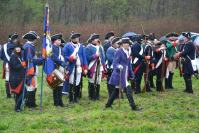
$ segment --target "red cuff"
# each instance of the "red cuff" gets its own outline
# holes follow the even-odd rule
[[[73,62],[75,58],[74,56],[70,56],[69,59],[70,62]]]
[[[175,48],[177,44],[176,42],[175,42],[172,43]]]
[[[83,71],[86,70],[88,70],[88,66],[87,65],[83,65],[82,67]]]

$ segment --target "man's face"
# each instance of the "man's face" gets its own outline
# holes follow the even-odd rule
[[[129,43],[123,43],[122,47],[127,50],[129,50]]]
[[[118,48],[119,47],[118,43],[114,43],[113,46],[114,48]]]
[[[75,43],[79,43],[80,39],[79,38],[75,38],[71,40],[73,41],[71,42]]]
[[[100,44],[100,40],[98,39],[94,39],[92,42],[93,44],[98,45]]]
[[[54,41],[54,44],[59,45],[57,46],[61,45],[61,39],[58,39]]]
[[[15,49],[16,53],[20,53],[21,52],[21,48],[20,47],[16,47]]]
[[[11,42],[13,42],[13,44],[17,44],[18,40],[19,39],[15,39]]]

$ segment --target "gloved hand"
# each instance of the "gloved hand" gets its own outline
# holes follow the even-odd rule
[[[22,61],[21,64],[25,69],[26,66],[26,62],[24,61]]]
[[[118,65],[118,69],[121,70],[123,70],[123,66],[122,65]]]
[[[151,56],[145,56],[145,58],[144,56],[145,60],[150,60],[151,58]]]

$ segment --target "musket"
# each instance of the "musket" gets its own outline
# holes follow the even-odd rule
[[[165,91],[165,88],[163,86],[163,80],[165,76],[165,68],[166,64],[165,59],[165,50],[162,51],[163,56],[162,61],[161,75],[161,90],[159,91]]]
[[[96,69],[95,77],[94,82],[94,86],[96,89],[97,85],[98,77],[100,73],[99,70],[100,72],[100,56],[96,61],[97,64]]]
[[[181,58],[179,58],[178,61],[178,67],[180,75],[180,77],[182,77],[182,73],[181,62]]]
[[[181,62],[181,57],[175,62],[177,62],[177,66],[179,70],[180,77],[182,77],[182,73]],[[177,48],[175,46],[175,51],[178,52]]]
[[[145,83],[143,88],[142,91],[144,94],[146,91],[146,89],[148,84],[148,80],[149,66],[150,63],[147,59],[145,62],[144,60],[146,67],[146,73],[144,75],[144,81]],[[145,32],[142,24],[141,25],[142,31],[145,36]],[[145,44],[146,42],[146,35],[145,37]],[[149,53],[149,55],[150,55],[150,54]]]
[[[76,61],[75,62],[74,74],[73,85],[72,89],[73,97],[73,101],[75,97],[74,98],[76,85],[77,72],[77,68]]]
[[[94,86],[96,89],[97,86],[98,78],[100,74],[99,70],[100,72],[100,55],[99,57],[96,61],[97,65],[96,67],[96,71],[94,81]],[[97,42],[100,44],[101,42],[102,41]],[[100,46],[99,49],[100,50]],[[100,53],[100,51],[98,52]]]

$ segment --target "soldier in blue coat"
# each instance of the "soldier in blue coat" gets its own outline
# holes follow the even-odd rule
[[[103,44],[104,52],[106,53],[108,49],[111,45],[111,41],[114,37],[115,35],[113,31],[106,33],[105,38],[105,40]]]
[[[20,44],[16,44],[13,52],[10,58],[9,67],[10,67],[10,71],[9,86],[12,93],[14,93],[15,97],[15,110],[16,112],[20,112],[21,111],[20,106],[21,108],[22,98],[22,93],[24,88],[25,78],[25,69],[26,65],[24,61],[23,62],[22,45]]]
[[[174,58],[177,59],[180,57],[182,58],[182,70],[184,71],[182,71],[185,83],[186,89],[183,91],[189,93],[193,93],[192,84],[192,78],[191,80],[193,73],[194,75],[194,71],[192,65],[191,60],[194,60],[195,58],[195,53],[196,55],[195,51],[196,53],[195,47],[192,41],[191,40],[191,35],[188,31],[188,33],[185,33],[181,34],[185,37],[184,39],[184,43],[185,43],[183,48],[182,51],[179,52],[175,54]]]
[[[154,66],[156,68],[154,68],[156,79],[156,90],[158,91],[162,91],[162,85],[163,87],[162,83],[163,85],[162,77],[166,76],[165,75],[165,68],[163,68],[163,61],[165,62],[167,60],[166,55],[166,45],[162,42],[158,42],[160,43],[157,43],[154,49],[154,56],[153,60]]]
[[[137,41],[136,43],[132,45],[131,49],[133,58],[133,66],[134,70],[133,70],[135,74],[135,94],[141,93],[141,82],[144,69],[143,64],[143,60],[150,60],[151,57],[149,56],[144,56],[144,50],[141,43],[143,39],[143,37],[145,36],[142,35],[138,36]]]
[[[87,64],[86,54],[83,46],[80,42],[80,38],[81,34],[72,32],[70,38],[71,41],[67,43],[66,44],[64,48],[64,57],[66,62],[69,62],[68,68],[69,72],[69,82],[70,86],[69,91],[69,102],[78,102],[78,98],[80,98],[80,84],[82,76],[82,74],[86,75],[88,71],[87,70],[88,67]]]
[[[117,50],[119,46],[120,40],[122,38],[116,37],[112,39],[111,43],[111,47],[109,47],[106,53],[107,65],[107,82],[108,96],[110,97],[112,93],[112,88],[113,88],[108,82],[111,76],[113,69],[113,61],[115,54],[115,53]]]
[[[153,53],[152,40],[150,40],[147,36],[146,40],[147,41],[143,43],[144,50],[143,54],[146,58],[147,56],[151,58],[149,60],[145,60],[143,61],[144,73],[145,84],[146,90],[147,92],[151,92],[152,90],[151,91],[150,80],[151,76],[152,78],[154,67],[153,60],[152,56],[153,58]],[[148,68],[148,72],[147,71],[147,66]],[[148,74],[148,78],[147,75],[147,73]]]
[[[51,35],[52,47],[52,53],[51,57],[54,62],[55,69],[57,69],[62,73],[64,74],[66,66],[67,66],[67,62],[66,64],[64,60],[64,55],[62,47],[62,45],[65,41],[62,38],[62,34],[56,34],[52,36]],[[59,106],[64,107],[64,105],[62,99],[62,95],[63,83],[61,84],[60,85],[53,89],[53,94],[54,106]]]
[[[16,33],[12,33],[14,34],[9,35],[9,38],[7,43],[3,45],[2,49],[1,50],[1,58],[3,61],[3,79],[5,79],[5,86],[6,90],[7,98],[11,98],[11,95],[9,87],[9,82],[8,84],[9,78],[9,65],[10,57],[14,49],[16,43],[17,45],[18,41],[18,34]]]
[[[102,77],[102,74],[106,72],[105,59],[103,48],[101,45],[101,41],[99,39],[99,35],[94,33],[93,33],[88,40],[89,44],[87,45],[86,52],[87,59],[88,65],[88,70],[89,86],[88,85],[89,93],[89,98],[92,100],[99,100],[100,96],[100,85]]]
[[[36,103],[36,99],[35,99],[37,87],[36,66],[38,65],[42,65],[44,60],[41,56],[41,58],[36,58],[35,53],[35,44],[37,39],[39,39],[39,37],[35,31],[30,31],[24,35],[23,38],[24,39],[26,40],[25,44],[23,46],[24,51],[23,52],[24,60],[26,64],[27,68],[26,69],[26,91],[27,89],[26,98],[26,106],[30,108],[33,108],[37,106]]]
[[[132,70],[131,61],[131,50],[129,44],[130,46],[131,42],[129,38],[123,38],[121,42],[121,47],[116,51],[115,56],[113,62],[113,72],[108,83],[114,86],[114,89],[112,93],[107,102],[106,107],[107,108],[111,107],[113,102],[117,96],[119,92],[120,89],[123,88],[126,94],[128,100],[130,104],[132,110],[140,110],[135,104],[132,94],[132,89],[129,84],[128,82],[128,78],[132,79],[131,80],[135,78],[135,76]]]

